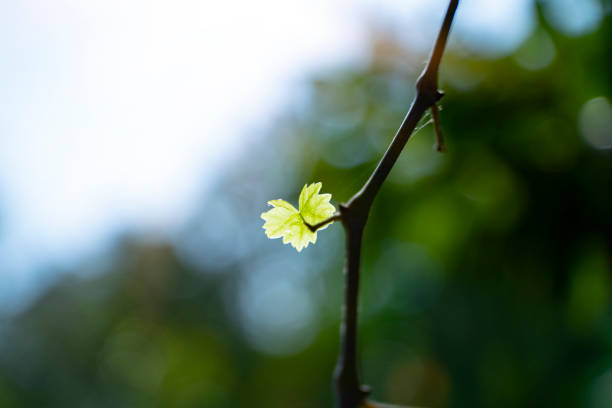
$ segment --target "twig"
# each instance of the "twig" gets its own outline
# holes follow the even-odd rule
[[[440,107],[435,103],[430,109],[434,126],[434,130],[436,138],[436,150],[441,153],[446,151],[446,148],[444,142],[440,124],[439,113]]]
[[[331,216],[331,217],[316,224],[312,225],[305,221],[304,222],[306,226],[310,229],[310,231],[314,232],[335,221],[337,221],[341,220],[341,215],[338,211]]]
[[[339,205],[341,215],[337,218],[341,220],[346,233],[345,288],[345,301],[342,314],[340,353],[334,374],[334,379],[337,395],[336,408],[357,408],[366,404],[365,399],[369,393],[369,388],[360,384],[357,366],[357,314],[359,283],[361,246],[363,233],[373,201],[415,128],[426,111],[431,108],[442,98],[443,94],[438,88],[438,74],[440,65],[459,0],[451,0],[427,65],[417,81],[417,91],[416,96],[404,120],[389,147],[371,176],[360,191],[355,194],[347,203]],[[437,106],[432,112],[434,124],[438,123]]]

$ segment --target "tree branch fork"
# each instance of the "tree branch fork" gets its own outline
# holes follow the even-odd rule
[[[332,222],[341,220],[346,217],[348,212],[359,212],[361,218],[365,221],[375,197],[421,118],[427,110],[430,109],[436,137],[436,150],[442,152],[446,150],[443,140],[440,124],[438,102],[444,97],[444,92],[438,89],[438,75],[440,65],[459,0],[451,0],[445,17],[432,52],[425,68],[417,80],[416,85],[417,92],[414,100],[404,120],[389,147],[371,176],[361,190],[350,199],[347,204],[340,204],[340,210],[327,219],[314,225],[307,224],[312,233]]]
[[[339,204],[339,210],[329,218],[314,225],[307,224],[312,233],[334,221],[341,221],[346,232],[345,289],[345,300],[342,313],[340,353],[334,374],[334,381],[337,395],[336,408],[352,408],[384,406],[365,401],[370,393],[370,387],[360,384],[357,360],[357,318],[361,246],[363,233],[374,200],[412,133],[427,110],[431,110],[437,144],[436,149],[440,152],[445,150],[439,122],[439,108],[438,103],[444,94],[438,87],[438,75],[440,65],[459,0],[450,0],[444,19],[426,67],[416,82],[416,95],[408,112],[387,150],[374,171],[362,188],[345,204]]]

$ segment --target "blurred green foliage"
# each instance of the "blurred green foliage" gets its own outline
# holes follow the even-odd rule
[[[426,127],[411,139],[375,203],[365,234],[359,342],[364,382],[372,386],[376,400],[432,407],[574,407],[609,408],[612,404],[612,150],[587,142],[579,117],[587,101],[612,95],[612,23],[607,16],[597,31],[580,37],[563,36],[541,19],[539,29],[513,55],[497,60],[483,59],[457,47],[445,57],[441,80],[446,95],[441,116],[449,153],[436,154],[431,127]],[[299,102],[251,144],[220,181],[213,200],[203,199],[202,209],[173,241],[153,243],[137,236],[125,236],[103,262],[93,261],[54,285],[27,310],[0,323],[0,407],[323,407],[332,405],[331,373],[336,359],[342,284],[343,231],[337,223],[320,235],[318,244],[299,255],[291,248],[265,238],[259,217],[268,198],[297,196],[303,183],[320,180],[339,203],[349,198],[366,180],[406,113],[423,56],[401,46],[391,37],[379,36],[373,40],[370,64],[347,68],[314,77]],[[594,131],[606,138],[606,119]]]

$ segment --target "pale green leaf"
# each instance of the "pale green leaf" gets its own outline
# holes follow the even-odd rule
[[[335,210],[334,206],[330,204],[331,194],[318,194],[322,187],[322,182],[310,184],[309,186],[305,185],[300,193],[299,202],[299,211],[305,221],[310,224],[314,225],[329,218],[334,214]]]
[[[261,214],[261,218],[266,221],[263,226],[266,234],[270,239],[283,238],[282,242],[285,244],[289,243],[299,252],[310,244],[316,242],[317,232],[312,232],[306,224],[314,225],[331,217],[335,212],[334,206],[330,204],[331,194],[318,194],[323,184],[319,182],[304,186],[299,197],[299,210],[283,199],[272,200],[267,203],[275,208]]]

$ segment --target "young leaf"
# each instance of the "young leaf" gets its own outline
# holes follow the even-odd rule
[[[335,212],[334,206],[330,204],[331,194],[318,194],[322,186],[321,182],[308,185],[304,185],[299,197],[299,210],[284,200],[280,199],[270,201],[267,203],[275,208],[261,214],[261,218],[266,221],[263,226],[266,234],[270,239],[283,237],[283,244],[289,243],[299,252],[311,243],[315,244],[317,236],[317,231],[312,232],[306,224],[314,225],[330,218]],[[328,224],[319,229],[327,228]]]

